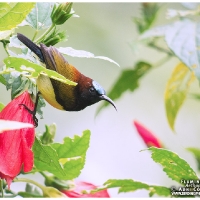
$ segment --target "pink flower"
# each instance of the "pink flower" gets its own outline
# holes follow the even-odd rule
[[[75,188],[71,190],[61,190],[61,192],[62,192],[66,195],[71,198],[110,198],[109,194],[108,194],[107,190],[100,191],[93,194],[82,194],[82,191],[85,190],[92,190],[97,188],[98,187],[90,183],[84,182],[79,182],[81,181],[77,182],[76,183]]]
[[[35,135],[34,128],[22,128],[24,129],[4,131],[0,135],[0,178],[7,180],[8,188],[9,188],[12,181],[20,172],[22,168],[24,172],[28,172],[32,170],[33,164],[33,152],[30,150],[34,142]],[[22,122],[30,123],[34,125],[33,117],[24,106],[18,104],[24,104],[31,110],[33,111],[34,105],[28,92],[26,91],[16,98],[11,101],[2,111],[0,114],[0,119]]]
[[[145,143],[148,147],[154,146],[155,147],[162,148],[163,146],[159,140],[153,135],[153,133],[146,128],[140,123],[136,121],[133,122],[139,134]]]

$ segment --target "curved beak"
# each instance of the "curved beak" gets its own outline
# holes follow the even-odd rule
[[[116,105],[115,104],[110,98],[105,95],[101,95],[100,98],[102,100],[104,100],[108,102],[113,105],[113,106],[116,110],[117,111]]]

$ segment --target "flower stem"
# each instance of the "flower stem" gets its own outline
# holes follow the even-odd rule
[[[38,30],[36,30],[34,35],[32,39],[32,41],[34,41],[36,36],[37,36],[38,32]]]
[[[2,42],[4,48],[8,56],[10,56],[8,52],[7,46],[8,42],[5,40],[0,40],[0,42]]]
[[[32,180],[25,178],[15,178],[13,182],[24,182],[33,184],[40,188],[42,190],[44,190],[45,186],[42,185]]]
[[[2,198],[4,198],[4,194],[3,185],[3,180],[1,178],[0,183],[1,195]]]
[[[37,43],[43,40],[48,33],[55,27],[55,24],[52,24],[43,34],[43,35],[33,42]]]

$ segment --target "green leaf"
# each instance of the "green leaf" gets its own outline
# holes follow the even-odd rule
[[[76,178],[80,173],[82,168],[84,167],[86,152],[89,146],[90,132],[89,130],[85,131],[84,130],[82,137],[78,136],[76,136],[72,139],[67,137],[64,139],[64,143],[62,144],[57,143],[49,145],[43,145],[40,140],[36,138],[36,140],[33,147],[34,156],[34,160],[36,168],[40,171],[47,171],[53,174],[57,177],[62,180],[70,180]]]
[[[54,123],[50,125],[49,126],[45,125],[45,129],[46,129],[42,136],[41,135],[40,139],[43,145],[44,144],[48,144],[53,143],[56,132],[56,126]]]
[[[59,47],[58,50],[60,53],[70,56],[74,57],[89,58],[94,58],[106,60],[117,65],[118,67],[119,65],[119,64],[111,59],[107,57],[101,56],[96,56],[92,53],[82,50],[76,50],[70,47]]]
[[[0,102],[0,113],[2,111],[5,106],[4,104]]]
[[[4,131],[13,130],[25,128],[34,128],[34,126],[32,124],[28,123],[18,122],[14,121],[4,120],[0,119],[0,133],[2,133]]]
[[[135,89],[139,87],[139,82],[140,78],[144,75],[150,70],[152,66],[148,63],[141,61],[137,63],[136,64],[134,68],[134,69],[123,70],[120,76],[114,84],[114,85],[110,91],[108,92],[107,96],[113,100],[119,99],[123,94],[124,92],[129,91],[133,92]],[[105,102],[98,108],[97,113],[97,114],[105,107],[109,105],[107,102]]]
[[[6,85],[6,80],[5,79],[1,74],[0,77],[0,82],[5,85]]]
[[[186,20],[178,21],[172,24],[170,28],[168,28],[165,35],[165,39],[169,47],[182,62],[193,71],[194,71],[195,75],[198,79],[200,82],[200,52],[199,48],[200,44],[200,22],[194,23],[196,22],[190,21],[192,20],[184,19]]]
[[[198,166],[198,170],[200,171],[200,149],[198,148],[191,147],[189,148],[185,148],[192,153],[193,153],[194,156],[197,162]]]
[[[163,166],[163,170],[171,179],[176,181],[181,184],[181,180],[198,180],[198,178],[195,172],[194,171],[186,161],[181,158],[175,153],[171,151],[164,149],[160,148],[150,147],[149,149],[152,153],[152,158],[155,162],[160,164]]]
[[[1,2],[0,5],[0,31],[10,30],[14,28],[24,20],[29,12],[30,12],[33,7],[34,7],[35,3],[14,3],[5,3]]]
[[[40,195],[34,194],[26,192],[23,192],[21,191],[17,193],[18,195],[24,198],[41,198],[44,196]]]
[[[159,5],[156,3],[142,3],[141,6],[142,6],[141,9],[141,14],[142,16],[140,18],[136,17],[133,18],[133,20],[137,26],[138,30],[140,34],[147,30],[148,30],[155,20],[158,12],[159,10]]]
[[[25,198],[31,198],[29,197],[39,198],[43,197],[43,196],[39,190],[38,191],[37,187],[34,186],[28,183],[26,185],[25,192],[18,192],[18,196],[19,195]]]
[[[145,183],[140,182],[129,179],[111,179],[106,182],[105,182],[103,187],[102,188],[98,188],[94,190],[91,191],[91,193],[97,192],[105,189],[112,188],[119,188],[118,193],[127,192],[134,192],[138,190],[144,189],[148,191],[149,191],[149,196],[154,196],[152,195],[156,194],[160,196],[171,196],[171,194],[170,189],[162,186],[149,185]]]
[[[22,58],[12,57],[6,57],[8,58],[4,59],[4,63],[5,63],[7,68],[14,68],[16,71],[21,72],[28,72],[27,77],[32,78],[38,78],[39,75],[42,74],[47,76],[51,78],[62,82],[71,85],[76,85],[78,84],[74,82],[67,79],[63,76],[55,71],[50,70],[43,67],[39,65],[28,61]],[[7,71],[2,71],[0,74],[3,73],[7,73]],[[10,69],[8,69],[8,71],[13,71]]]
[[[165,98],[164,96],[165,102],[165,107],[168,121],[170,126],[173,131],[174,129],[174,125],[177,114],[186,98],[186,96],[189,90],[189,88],[191,84],[194,79],[194,77],[190,70],[182,63],[178,64],[180,65],[177,65],[172,74],[170,78],[167,83],[167,85],[165,89]]]
[[[8,30],[4,31],[0,31],[0,40],[2,40],[6,38],[12,34],[13,32],[13,30]]]
[[[34,8],[28,15],[26,19],[26,23],[27,21],[30,25],[31,26],[38,31],[39,30],[46,29],[52,25],[51,16],[50,18],[54,3],[50,2],[37,2]]]

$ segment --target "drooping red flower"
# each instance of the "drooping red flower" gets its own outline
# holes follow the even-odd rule
[[[12,181],[20,172],[22,168],[24,172],[28,172],[32,170],[33,164],[33,152],[30,150],[34,142],[35,133],[34,128],[22,128],[24,129],[14,130],[5,131],[0,134],[0,178],[5,179],[7,182],[9,188]],[[33,117],[24,106],[18,104],[23,104],[27,106],[31,110],[33,111],[34,105],[28,92],[26,91],[16,98],[11,101],[0,113],[0,119],[22,122],[30,123],[34,125]]]
[[[140,123],[139,122],[135,120],[133,123],[135,126],[139,134],[145,143],[148,147],[154,146],[155,147],[162,148],[163,146],[157,137],[155,137],[153,133]]]
[[[107,190],[103,190],[95,193],[93,194],[82,194],[82,191],[87,190],[92,190],[97,188],[98,187],[90,183],[84,182],[82,182],[80,181],[75,183],[75,188],[74,188],[71,190],[61,190],[61,192],[62,192],[66,195],[71,198],[110,198],[109,194],[108,194]]]

